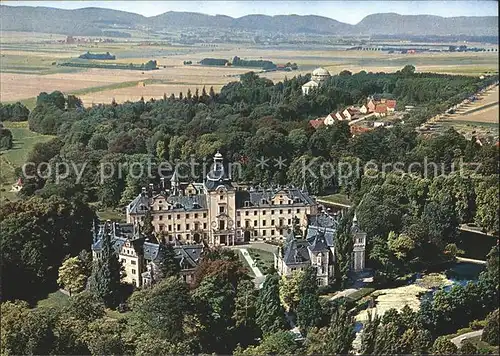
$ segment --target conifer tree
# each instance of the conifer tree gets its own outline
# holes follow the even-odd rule
[[[287,325],[283,308],[280,302],[279,295],[279,283],[280,277],[276,272],[272,274],[268,274],[257,299],[256,321],[262,332],[265,335],[271,334],[284,329]]]
[[[300,328],[305,332],[311,327],[317,326],[321,319],[322,315],[322,311],[319,299],[316,269],[308,266],[305,270],[304,275],[299,285],[299,302],[297,308],[297,317]]]
[[[152,215],[150,211],[148,210],[145,215],[143,223],[142,231],[143,233],[146,237],[150,237],[153,236],[154,232],[154,227],[152,223],[153,221]]]
[[[203,86],[202,90],[201,99],[200,101],[204,103],[206,103],[208,99],[208,97],[205,86]]]
[[[361,354],[374,354],[375,348],[375,344],[377,333],[378,328],[380,323],[380,319],[376,313],[372,318],[372,314],[368,311],[368,319],[363,325],[363,329],[361,337]]]
[[[347,309],[345,305],[341,305],[332,315],[330,326],[318,329],[313,327],[307,335],[307,354],[324,354],[328,355],[345,354],[349,354],[352,348],[352,344],[355,338],[354,319],[352,315]]]
[[[351,232],[352,218],[352,212],[343,217],[339,225],[339,227],[336,233],[335,264],[335,283],[342,288],[346,288],[348,281],[348,274],[351,267],[353,247],[353,240]]]
[[[190,89],[187,90],[186,98],[189,100],[193,99],[192,98],[192,94]]]
[[[120,283],[122,267],[114,250],[113,243],[111,240],[111,236],[110,231],[105,231],[102,242],[102,247],[99,258],[94,261],[89,283],[90,291],[103,301],[106,307],[116,307],[120,301]]]
[[[160,243],[159,246],[159,250],[158,254],[160,257],[159,266],[158,266],[162,276],[162,278],[174,277],[178,277],[180,272],[180,266],[179,262],[175,259],[175,251],[172,244],[168,244]]]
[[[213,86],[211,86],[209,92],[209,96],[211,100],[214,100],[216,95],[214,90]]]

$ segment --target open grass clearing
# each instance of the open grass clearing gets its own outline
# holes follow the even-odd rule
[[[338,193],[337,194],[333,194],[324,196],[319,196],[318,199],[319,199],[330,202],[334,204],[337,203],[337,204],[348,205],[352,205],[352,203],[347,196],[348,195]]]
[[[26,161],[29,153],[35,145],[40,142],[46,142],[52,139],[54,136],[38,134],[29,130],[27,122],[3,122],[5,128],[9,129],[13,136],[13,148],[0,152],[0,202],[7,200],[16,200],[16,194],[10,191],[12,184],[14,184],[17,178],[15,175],[15,171],[17,167],[21,167]]]
[[[248,251],[250,255],[256,264],[256,267],[260,269],[263,274],[267,274],[270,269],[274,267],[274,256],[271,252],[263,250],[253,248],[249,248]]]
[[[49,294],[45,299],[39,300],[37,304],[37,308],[60,308],[68,304],[69,304],[69,298],[71,298],[59,290],[56,290],[58,291]]]

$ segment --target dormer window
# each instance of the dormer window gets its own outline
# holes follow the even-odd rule
[[[250,207],[250,202],[249,201],[245,201],[244,204],[245,207]]]
[[[266,204],[267,203],[265,199],[262,199],[261,202],[262,204]]]

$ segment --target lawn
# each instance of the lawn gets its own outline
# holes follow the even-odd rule
[[[69,302],[69,297],[65,294],[58,290],[58,291],[51,293],[47,296],[48,297],[37,302],[37,308],[48,308],[52,307],[57,308],[67,305]]]
[[[255,261],[256,265],[260,270],[263,274],[269,273],[267,272],[274,267],[274,257],[273,253],[266,251],[258,249],[253,248],[249,248],[248,251],[253,260]]]
[[[333,194],[325,196],[319,196],[318,199],[323,200],[330,202],[334,204],[351,205],[352,205],[352,202],[348,199],[347,195],[338,193],[339,194]]]
[[[17,178],[15,175],[15,169],[22,166],[25,163],[29,153],[35,145],[40,142],[46,142],[53,138],[54,136],[38,134],[29,130],[27,122],[3,122],[4,126],[12,132],[13,138],[13,148],[0,152],[0,173],[1,201],[7,199],[12,200],[16,198],[15,194],[10,192],[11,185],[14,184]]]
[[[99,210],[96,212],[98,217],[101,221],[111,220],[112,221],[121,222],[125,222],[126,220],[126,215],[123,210],[124,209],[120,209],[106,208],[108,209]]]
[[[487,353],[497,355],[499,354],[499,347],[490,345],[487,343],[481,340],[481,336],[476,336],[469,339],[468,339],[471,343],[475,345],[478,350],[478,352],[482,354]]]

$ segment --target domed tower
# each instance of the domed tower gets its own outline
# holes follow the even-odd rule
[[[209,235],[209,243],[212,245],[233,245],[235,240],[236,202],[235,195],[235,190],[231,183],[231,180],[227,174],[223,164],[224,159],[221,153],[217,152],[214,156],[214,160],[211,168],[207,174],[204,186],[207,199],[208,217],[211,229]]]
[[[318,83],[319,84],[326,80],[330,77],[330,75],[329,71],[324,68],[321,67],[316,69],[312,72],[312,80]]]

